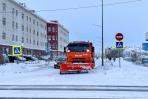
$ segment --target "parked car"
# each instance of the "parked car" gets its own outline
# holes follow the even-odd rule
[[[10,63],[14,63],[16,61],[20,61],[18,62],[22,61],[26,61],[26,59],[22,57],[18,56],[12,56],[10,55],[8,56],[9,60]]]
[[[57,69],[61,68],[60,67],[60,64],[64,63],[66,60],[66,58],[58,58],[56,61],[55,65],[54,63],[54,68]]]
[[[15,56],[8,56],[9,60],[10,63],[14,63],[16,61],[14,60],[18,60],[19,59]]]
[[[19,61],[24,61],[22,62],[26,61],[26,58],[19,56],[17,57]]]
[[[26,60],[27,61],[35,61],[36,59],[34,57],[30,56],[23,56]]]

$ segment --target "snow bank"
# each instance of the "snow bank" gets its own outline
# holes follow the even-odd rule
[[[1,74],[0,80],[0,84],[3,85],[9,85],[13,84],[24,85],[148,85],[148,81],[147,77],[148,73],[148,67],[140,66],[141,65],[136,65],[130,62],[124,61],[126,60],[121,59],[121,67],[119,67],[118,59],[117,58],[116,62],[105,60],[105,65],[103,68],[101,65],[101,59],[97,60],[96,61],[96,68],[90,71],[89,72],[89,73],[74,74],[70,74],[60,75],[60,74],[58,69],[54,69],[53,66],[55,62],[51,62],[46,64],[46,62],[34,64],[8,64],[5,66],[0,67],[0,76]]]
[[[47,62],[43,61],[32,61],[32,62],[18,63],[20,64],[14,63],[9,63],[2,65],[0,65],[0,72],[1,74],[16,73],[23,73],[28,72],[41,67],[47,64]]]

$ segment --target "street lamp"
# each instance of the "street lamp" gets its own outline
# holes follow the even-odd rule
[[[103,12],[104,8],[103,10],[104,6],[103,8],[104,3],[103,5],[103,0],[102,1],[102,66],[104,66],[104,34],[103,36],[104,29],[104,21],[103,17],[104,19],[103,15],[104,13]]]

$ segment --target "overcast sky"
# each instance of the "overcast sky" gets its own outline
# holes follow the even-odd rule
[[[109,6],[105,6],[104,9],[104,41],[105,47],[110,47],[114,46],[115,42],[115,33],[120,32],[124,34],[124,38],[125,46],[141,46],[142,42],[144,42],[145,38],[145,34],[148,30],[148,10],[147,12],[148,6],[148,0],[143,0],[133,3],[115,5]],[[77,40],[83,40],[88,41],[88,40],[93,42],[96,48],[96,52],[101,51],[101,29],[99,26],[95,26],[95,24],[97,25],[101,25],[101,7],[96,7],[92,8],[89,8],[73,10],[58,11],[38,12],[38,14],[47,20],[57,20],[67,28],[70,32],[70,41]],[[41,10],[52,10],[57,9],[70,8],[99,5],[101,4],[101,0],[19,0],[17,1],[25,2],[28,8],[33,9],[38,11]],[[104,0],[105,5],[106,4],[110,4],[118,2],[134,1],[132,0]]]

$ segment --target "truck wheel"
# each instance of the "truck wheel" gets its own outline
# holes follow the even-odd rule
[[[89,73],[89,70],[84,71],[87,73]]]
[[[80,74],[81,72],[82,71],[78,71],[76,72]]]
[[[60,69],[59,65],[57,68],[58,69]]]
[[[60,75],[63,75],[64,73],[60,71]]]

